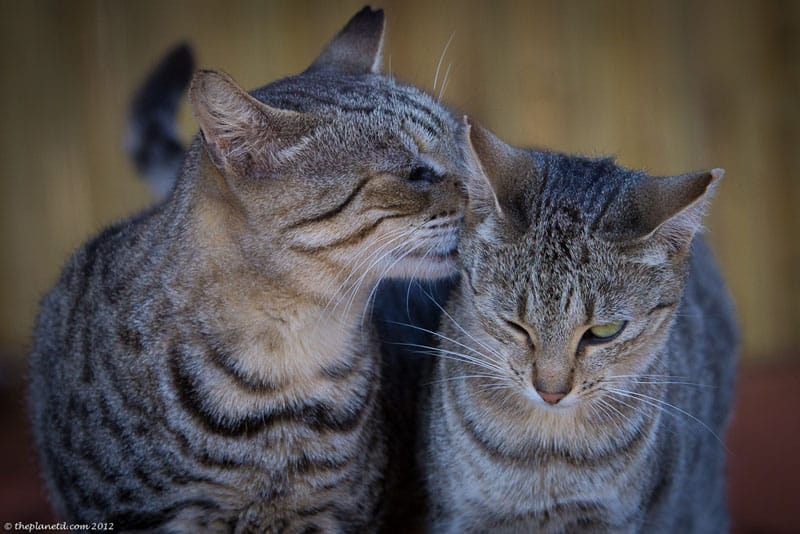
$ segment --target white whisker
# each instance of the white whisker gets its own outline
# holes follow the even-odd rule
[[[361,320],[362,329],[366,322],[367,318],[371,318],[371,312],[368,314],[368,309],[373,301],[376,294],[379,283],[383,278],[387,272],[391,271],[392,268],[423,245],[419,242],[397,258],[382,270],[378,277],[378,283],[375,283],[369,294],[363,311],[362,312],[362,322]],[[423,261],[428,253],[427,251],[423,257]]]
[[[501,355],[496,354],[496,357],[491,357],[480,351],[445,335],[419,326],[406,323],[390,322],[391,323],[416,329],[423,332],[428,333],[466,349],[474,353],[483,358],[485,358],[498,365],[502,365],[504,360]]]
[[[449,320],[463,333],[479,346],[496,356],[499,360],[503,360],[503,356],[492,349],[492,348],[481,342],[473,336],[465,329],[427,292],[423,290],[424,293]]]
[[[441,102],[446,90],[448,79],[452,65],[453,64],[449,63],[444,76],[442,85],[439,92],[437,99],[438,102]]]
[[[506,380],[506,377],[488,374],[471,374],[469,375],[461,375],[439,379],[430,381],[425,383],[424,385],[433,385],[453,381],[469,379],[478,379],[482,378],[487,379],[498,381],[502,381]]]
[[[337,296],[342,296],[342,291],[352,277],[358,273],[361,266],[380,253],[398,239],[402,239],[413,233],[414,229],[410,229],[405,227],[388,232],[379,239],[378,245],[374,250],[361,252],[357,252],[353,261],[344,266],[338,274],[341,275],[345,269],[350,269],[350,274],[340,284],[338,289],[333,292],[333,296],[326,306],[325,311],[329,307]]]
[[[433,85],[433,91],[435,91],[437,86],[440,69],[447,51],[455,35],[455,31],[452,32],[443,49],[436,67],[434,80]]]
[[[689,412],[666,401],[645,394],[613,388],[604,388],[605,390],[618,395],[642,402],[671,415],[677,415],[669,411],[671,409],[691,419],[699,424],[708,431],[716,438],[718,442],[724,446],[723,440],[704,422]]]
[[[602,380],[603,383],[609,383],[617,385],[629,383],[647,385],[684,385],[696,387],[716,389],[716,386],[705,384],[691,382],[679,381],[655,380],[648,379],[642,380],[638,380],[634,378],[628,379],[611,379],[607,378]]]
[[[380,256],[371,262],[360,274],[350,287],[339,295],[330,312],[335,311],[342,302],[347,301],[348,305],[346,310],[349,312],[350,305],[357,295],[362,285],[365,281],[371,270],[385,258],[401,248],[406,244],[405,239],[410,236],[419,229],[419,225],[410,229],[404,228],[396,236],[394,232],[390,232],[386,235],[392,234],[391,238],[382,243],[374,250],[359,261],[351,268],[351,273],[340,286],[339,292],[344,288],[353,276],[357,276],[362,266],[376,256]],[[333,300],[332,298],[324,310],[328,309]],[[392,246],[396,241],[400,241],[399,245]]]
[[[459,352],[440,348],[436,348],[425,345],[413,343],[394,343],[397,345],[423,349],[422,354],[432,355],[455,361],[459,361],[472,364],[481,367],[495,371],[499,373],[505,373],[505,369],[498,364],[500,363],[490,359],[484,359]],[[485,358],[481,353],[475,351],[476,353]]]

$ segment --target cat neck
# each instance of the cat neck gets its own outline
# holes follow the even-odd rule
[[[191,202],[187,203],[183,223],[176,226],[177,237],[175,251],[183,268],[172,273],[169,287],[175,288],[188,312],[198,318],[202,328],[223,345],[242,373],[264,381],[283,382],[306,378],[366,350],[371,332],[366,329],[362,316],[374,283],[367,283],[352,295],[344,297],[335,291],[341,285],[330,266],[290,261],[284,250],[268,250],[256,257],[248,257],[240,238],[249,231],[236,200],[219,181],[221,174],[208,172],[201,162],[201,171]]]

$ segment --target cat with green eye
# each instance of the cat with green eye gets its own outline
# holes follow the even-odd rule
[[[422,461],[430,510],[429,525],[432,532],[697,532],[727,532],[728,522],[725,500],[723,439],[732,403],[738,336],[732,305],[699,229],[708,200],[723,174],[721,170],[661,178],[622,168],[610,160],[512,148],[479,126],[472,126],[469,136],[475,167],[468,184],[469,200],[459,244],[461,277],[447,303],[437,333],[438,348],[416,347],[438,355],[425,398],[421,403]]]

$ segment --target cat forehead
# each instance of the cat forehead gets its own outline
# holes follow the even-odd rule
[[[447,109],[436,102],[433,98],[414,87],[401,84],[390,78],[377,74],[357,75],[346,75],[322,72],[312,72],[284,79],[261,88],[253,92],[253,96],[267,104],[281,109],[338,116],[371,117],[378,122],[397,129],[406,129],[407,133],[414,132],[414,136],[434,140],[441,136],[451,134],[460,127]]]
[[[645,174],[619,166],[612,158],[592,158],[552,152],[529,151],[530,167],[518,187],[510,204],[513,208],[510,215],[530,233],[539,229],[538,235],[556,239],[573,238],[579,235],[590,237],[600,228],[605,218],[615,216],[619,211],[631,208],[624,206],[626,195]]]
[[[612,245],[596,241],[575,240],[559,241],[545,238],[544,240],[532,239],[497,249],[485,250],[478,268],[477,278],[488,282],[488,291],[494,302],[508,314],[515,315],[532,325],[547,327],[561,323],[568,317],[580,323],[598,317],[606,317],[610,314],[635,308],[637,303],[652,301],[651,294],[659,291],[659,282],[665,273],[634,261]]]

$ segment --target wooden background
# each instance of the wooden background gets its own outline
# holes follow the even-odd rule
[[[800,216],[800,2],[743,0],[679,1],[493,1],[489,2],[400,0],[374,3],[387,9],[388,29],[385,67],[399,78],[432,91],[437,62],[452,35],[439,77],[449,70],[444,101],[487,125],[509,142],[593,155],[616,154],[622,163],[661,175],[721,166],[728,170],[708,220],[710,236],[739,307],[748,363],[796,357],[800,327]],[[202,67],[224,69],[249,89],[305,68],[328,39],[362,6],[360,0],[269,2],[0,0],[0,339],[1,367],[23,362],[39,298],[54,281],[69,252],[102,227],[147,205],[151,200],[123,153],[126,108],[134,88],[168,48],[183,38],[193,43]],[[187,141],[197,128],[184,107],[180,123]]]

